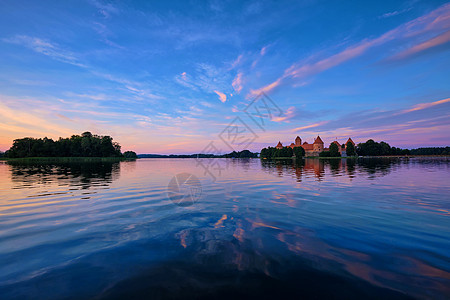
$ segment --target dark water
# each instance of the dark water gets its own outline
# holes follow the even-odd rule
[[[306,160],[302,163],[223,159],[219,162],[227,165],[214,182],[193,159],[144,159],[133,162],[90,164],[26,165],[0,163],[0,299],[123,299],[193,298],[198,299],[320,299],[381,299],[423,298],[430,299],[450,299],[450,160],[445,158],[425,159]],[[197,201],[192,205],[175,205],[167,188],[173,177],[180,173],[194,174],[200,181],[190,199]]]

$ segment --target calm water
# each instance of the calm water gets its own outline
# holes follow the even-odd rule
[[[450,297],[450,161],[444,158],[431,159],[337,160],[328,161],[308,160],[302,163],[223,159],[219,162],[227,165],[214,182],[193,159],[149,159],[111,164],[12,165],[0,161],[0,299],[10,299],[159,298],[258,298],[262,299],[301,298],[417,298],[444,299]],[[197,201],[192,205],[175,205],[168,190],[169,181],[178,173],[191,173],[200,180],[191,199]]]

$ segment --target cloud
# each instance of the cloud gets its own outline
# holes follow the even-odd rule
[[[285,113],[281,116],[279,117],[274,117],[270,120],[276,122],[281,122],[288,121],[293,118],[297,116],[296,109],[295,107],[289,107]]]
[[[249,96],[253,96],[262,92],[268,93],[288,81],[290,82],[305,78],[305,77],[312,76],[339,65],[345,62],[361,55],[369,49],[386,43],[390,41],[404,39],[426,34],[431,33],[435,34],[443,31],[450,27],[450,4],[446,4],[425,15],[403,24],[391,30],[376,38],[370,39],[366,39],[354,45],[352,45],[340,52],[325,58],[312,62],[308,62],[315,57],[295,63],[285,70],[282,76],[271,83],[264,86],[256,90],[252,90]],[[430,46],[446,40],[448,36],[445,35],[441,38],[426,45]],[[419,46],[414,50],[419,51],[426,49],[426,46]]]
[[[266,54],[268,46],[263,47],[260,51],[260,55],[263,56]]]
[[[117,14],[119,13],[119,9],[112,4],[110,3],[103,3],[103,1],[92,0],[88,1],[98,9],[98,13],[99,13],[104,16],[102,17],[108,18],[113,14]]]
[[[241,64],[243,59],[243,54],[240,54],[231,64],[231,65],[230,69],[234,69],[235,68]]]
[[[401,52],[390,58],[393,59],[402,59],[418,53],[444,44],[449,42],[450,40],[450,30],[442,34],[432,38],[422,43],[413,46],[408,49]]]
[[[69,51],[63,49],[56,44],[43,39],[28,36],[24,35],[16,35],[15,37],[3,39],[5,42],[24,46],[36,52],[50,57],[56,60],[66,63],[81,67],[86,67],[86,65],[80,63],[73,53]]]
[[[324,125],[328,123],[330,121],[324,121],[320,122],[312,124],[306,126],[298,127],[291,130],[294,132],[296,132],[307,129],[312,128],[318,127]]]
[[[411,10],[413,8],[411,7],[401,10],[394,11],[386,13],[378,17],[380,19],[388,18],[391,17],[402,14]]]
[[[241,91],[243,87],[242,85],[242,81],[243,73],[241,72],[237,74],[232,83],[232,85],[235,91],[239,94]]]
[[[219,96],[219,100],[223,103],[225,103],[227,99],[227,96],[225,94],[215,90],[214,92]]]
[[[426,109],[434,106],[443,104],[448,103],[450,102],[450,98],[447,98],[445,99],[433,102],[427,103],[423,103],[415,105],[413,108],[402,111],[402,113],[407,113],[420,110]]]

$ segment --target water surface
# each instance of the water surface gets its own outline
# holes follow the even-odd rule
[[[409,298],[444,299],[450,296],[450,165],[448,158],[413,159],[307,160],[300,163],[261,161],[257,159],[219,159],[225,167],[214,181],[194,159],[146,159],[119,163],[35,165],[0,162],[0,294],[2,299],[32,299],[189,298],[258,298],[263,299],[286,298],[381,298],[394,299]],[[199,179],[201,195],[193,205],[177,205],[169,198],[168,185],[176,174],[191,173]]]

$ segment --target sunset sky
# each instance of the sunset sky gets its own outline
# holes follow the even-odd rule
[[[200,152],[212,140],[225,152],[230,152],[218,136],[234,118],[240,117],[258,136],[248,148],[255,151],[279,141],[289,145],[297,135],[311,143],[319,133],[326,145],[336,138],[343,143],[349,136],[357,143],[368,139],[383,140],[396,147],[450,146],[450,4],[443,1],[208,1],[40,1],[1,0],[0,8],[0,151],[8,150],[15,138],[29,137],[66,137],[88,131],[102,135],[110,135],[122,145],[122,149],[145,153],[177,154]],[[261,92],[265,92],[284,113],[273,118],[262,131],[242,110]]]

